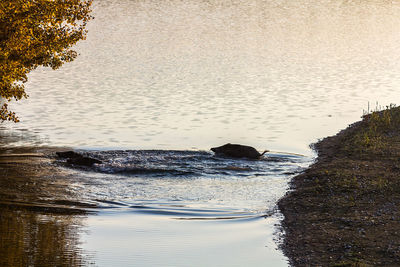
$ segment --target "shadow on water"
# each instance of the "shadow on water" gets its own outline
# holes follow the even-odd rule
[[[75,203],[69,200],[75,196],[68,190],[67,181],[58,178],[64,175],[59,169],[52,167],[50,159],[46,158],[43,152],[50,149],[25,148],[1,149],[0,156],[0,266],[87,266],[90,262],[80,246],[80,234],[82,230],[83,222],[86,217],[85,204]]]
[[[79,235],[82,220],[82,216],[72,215],[64,215],[40,212],[16,207],[8,207],[1,205],[0,210],[0,266],[85,266],[89,263],[80,247]]]
[[[119,243],[116,247],[106,247],[107,252],[118,253],[125,248],[122,242],[128,242],[130,246],[137,246],[136,238],[145,238],[142,242],[145,246],[140,253],[133,254],[129,251],[119,256],[127,259],[127,263],[136,261],[140,254],[160,250],[159,253],[168,260],[173,261],[173,257],[168,257],[169,253],[180,253],[186,241],[192,249],[176,256],[181,257],[183,262],[191,262],[190,257],[195,257],[194,251],[203,248],[205,240],[214,239],[215,244],[206,249],[212,250],[215,245],[225,254],[228,250],[222,246],[230,236],[232,229],[240,229],[244,227],[254,232],[250,237],[258,243],[257,247],[261,249],[264,238],[260,233],[265,225],[262,219],[272,215],[274,211],[244,210],[246,191],[241,192],[240,186],[249,187],[255,198],[259,198],[254,190],[254,186],[263,184],[268,173],[276,173],[282,179],[284,170],[295,170],[300,158],[292,157],[274,156],[264,161],[235,160],[215,157],[208,152],[178,151],[86,151],[81,152],[102,159],[104,163],[87,169],[74,166],[65,166],[63,162],[55,159],[55,152],[67,148],[40,148],[19,147],[0,149],[0,224],[0,266],[86,266],[95,262],[100,265],[109,266],[109,260],[117,260],[112,257],[104,258],[100,256],[104,248],[98,247],[99,240],[104,243],[110,231],[117,236],[110,241]],[[143,169],[162,168],[161,176],[159,171],[136,172],[129,168],[135,165]],[[233,240],[239,243],[250,242],[247,234]],[[134,190],[145,190],[145,195],[130,195]],[[214,236],[218,228],[225,233],[218,238]],[[156,229],[160,229],[157,235],[150,234]],[[167,251],[163,244],[170,244]],[[202,234],[198,234],[198,229],[202,229]],[[187,241],[187,236],[194,238]]]
[[[177,266],[176,260],[198,266],[259,266],[268,261],[270,266],[285,265],[286,261],[276,254],[277,263],[271,264],[271,256],[265,249],[266,231],[274,229],[272,217],[263,219],[287,190],[287,181],[311,161],[290,155],[272,155],[265,161],[236,161],[212,157],[209,153],[166,151],[100,151],[86,153],[105,161],[92,169],[72,168],[52,164],[52,148],[36,148],[44,145],[70,145],[75,147],[174,148],[206,147],[228,137],[260,147],[301,151],[313,140],[335,132],[358,117],[369,99],[390,104],[399,82],[399,1],[145,1],[105,0],[94,3],[95,20],[89,26],[88,40],[79,44],[80,58],[56,72],[49,70],[38,70],[29,76],[29,104],[15,103],[15,110],[24,121],[9,127],[13,129],[0,135],[0,265],[86,265],[85,251],[97,251],[96,265],[120,265]],[[86,237],[87,244],[81,246],[78,238],[83,220],[92,233]],[[95,216],[86,216],[92,210],[97,211]],[[234,223],[251,219],[251,223]],[[4,145],[15,148],[2,149]]]
[[[65,160],[57,158],[55,152],[71,148],[31,146],[0,147],[0,266],[84,266],[94,263],[106,266],[125,259],[127,264],[138,261],[149,266],[153,265],[152,253],[161,253],[163,261],[174,262],[174,257],[167,256],[174,253],[184,262],[190,262],[197,257],[196,250],[205,249],[204,241],[212,239],[212,245],[207,246],[207,255],[216,249],[227,254],[230,248],[224,245],[229,238],[238,244],[250,242],[246,249],[250,251],[254,248],[253,240],[257,245],[259,261],[266,257],[263,244],[266,219],[271,223],[277,221],[269,216],[275,214],[274,208],[276,200],[285,189],[288,175],[298,172],[309,162],[308,158],[297,155],[273,153],[263,160],[238,160],[216,157],[211,153],[204,151],[142,150],[90,151],[80,150],[82,154],[102,160],[102,164],[96,164],[92,167],[81,167],[66,164]],[[17,144],[21,136],[4,136],[0,143]],[[137,248],[137,253],[126,251],[126,247],[138,246],[140,242],[143,246]],[[244,228],[253,233],[250,237],[246,234],[237,234]],[[102,257],[103,253],[111,253],[121,257]],[[117,246],[99,246],[113,241]],[[281,256],[273,254],[274,258],[282,262]],[[111,239],[107,236],[110,232],[116,236]],[[142,254],[149,255],[140,259]],[[138,243],[136,239],[144,239]]]

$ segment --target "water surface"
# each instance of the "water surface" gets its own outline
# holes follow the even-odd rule
[[[125,266],[134,263],[143,266],[196,266],[213,265],[224,266],[263,265],[266,261],[276,266],[286,266],[286,259],[278,249],[276,241],[279,237],[276,226],[281,218],[274,203],[286,192],[288,179],[309,164],[309,158],[297,155],[271,153],[261,160],[233,159],[214,156],[212,153],[199,151],[144,150],[89,151],[79,150],[82,154],[99,159],[103,162],[87,168],[68,164],[65,159],[57,158],[54,152],[63,148],[36,148],[9,148],[0,150],[0,199],[1,261],[3,266],[24,265],[43,265],[45,261],[54,266],[66,261],[71,266]]]
[[[308,145],[317,139],[334,133],[360,117],[370,102],[374,108],[377,101],[381,105],[395,103],[398,97],[400,61],[399,45],[400,1],[283,1],[265,0],[243,1],[149,1],[103,0],[94,2],[94,19],[89,25],[88,40],[80,42],[77,49],[80,53],[79,59],[57,71],[42,69],[31,74],[27,89],[30,99],[13,106],[23,120],[19,125],[7,126],[16,130],[28,130],[36,134],[44,144],[92,148],[177,149],[205,149],[228,142],[246,143],[262,150],[267,149],[305,153],[309,153]]]
[[[11,177],[22,177],[18,185],[2,197],[3,206],[16,198],[19,203],[40,206],[39,215],[51,208],[82,209],[89,214],[76,222],[64,216],[43,220],[68,221],[65,228],[54,222],[59,233],[70,233],[70,242],[64,242],[55,254],[72,255],[76,265],[125,266],[133,262],[143,266],[201,266],[264,265],[268,263],[285,266],[287,262],[273,240],[279,216],[275,210],[275,203],[284,193],[290,178],[309,164],[311,158],[293,155],[287,152],[311,155],[309,144],[320,138],[333,134],[359,118],[365,109],[397,102],[399,97],[400,71],[400,1],[278,1],[274,0],[230,1],[159,1],[99,0],[94,3],[94,19],[88,26],[88,38],[76,47],[80,57],[56,71],[40,69],[32,73],[26,86],[30,99],[11,105],[21,118],[21,124],[2,124],[2,143],[20,150],[33,146],[70,146],[103,160],[103,164],[88,169],[71,167],[53,158],[52,149],[45,153],[50,162],[29,169],[29,175],[19,176],[3,169]],[[286,153],[270,153],[265,160],[257,161],[222,159],[213,156],[207,149],[229,142],[249,144],[260,150],[269,149]],[[37,178],[52,190],[40,191],[35,183]],[[29,241],[16,233],[15,245]],[[41,167],[59,170],[42,173]],[[41,220],[33,219],[33,225],[43,225]],[[0,220],[3,226],[9,220],[3,216]],[[31,194],[14,193],[20,189]],[[24,211],[21,218],[32,213]],[[60,234],[48,234],[56,239]],[[37,241],[39,248],[43,241]]]
[[[283,154],[272,154],[261,160],[234,159],[215,157],[212,153],[191,151],[126,150],[124,151],[91,151],[82,153],[99,159],[104,162],[88,169],[77,168],[67,169],[75,179],[69,188],[79,194],[79,201],[96,205],[96,216],[91,216],[86,220],[88,234],[82,235],[83,249],[92,253],[90,258],[99,266],[126,266],[134,262],[144,266],[200,266],[209,265],[225,266],[262,265],[266,262],[279,266],[286,266],[286,261],[274,241],[278,237],[274,225],[278,223],[280,218],[274,203],[285,193],[288,179],[308,165],[310,159],[302,156]],[[57,160],[58,164],[63,164],[63,160]]]

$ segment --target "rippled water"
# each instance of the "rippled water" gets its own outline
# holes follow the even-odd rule
[[[277,238],[275,225],[280,218],[276,211],[275,203],[284,194],[289,179],[309,164],[310,158],[298,155],[270,153],[261,160],[236,159],[217,157],[211,153],[197,151],[130,150],[122,151],[80,151],[87,156],[99,159],[102,163],[89,168],[85,167],[71,166],[62,159],[56,161],[58,165],[66,167],[72,178],[69,188],[78,195],[81,203],[95,206],[96,216],[90,216],[87,221],[89,233],[82,236],[85,251],[93,252],[92,258],[99,266],[126,266],[135,262],[142,266],[201,266],[207,265],[226,266],[263,265],[266,261],[276,266],[286,266],[286,260],[277,249],[277,245],[273,240]]]
[[[226,142],[245,143],[263,149],[309,153],[308,143],[336,132],[360,117],[368,105],[396,103],[399,96],[400,72],[400,5],[399,1],[283,1],[265,0],[243,1],[149,1],[103,0],[94,2],[94,19],[89,25],[88,39],[78,44],[79,58],[56,72],[45,69],[32,73],[27,88],[30,99],[14,105],[23,122],[11,127],[18,130],[28,129],[46,144],[79,147],[153,149],[206,149]]]
[[[81,200],[100,202],[99,208],[116,208],[121,209],[132,208],[142,213],[146,212],[165,213],[191,219],[221,218],[235,217],[236,211],[238,216],[261,216],[268,215],[273,211],[276,202],[286,190],[288,177],[300,172],[309,163],[310,159],[299,155],[271,154],[261,160],[234,159],[217,157],[207,152],[149,150],[131,151],[96,151],[82,152],[86,155],[100,159],[103,163],[90,168],[74,168],[75,175],[81,177],[69,186],[72,190],[79,192]],[[63,166],[65,160],[56,161]]]
[[[310,158],[283,153],[271,153],[265,160],[255,161],[220,159],[207,152],[209,148],[229,142],[252,145],[261,151],[266,149],[311,155],[309,144],[324,136],[333,134],[359,118],[365,108],[398,103],[400,82],[400,1],[307,1],[254,0],[250,1],[189,1],[177,0],[161,1],[99,0],[94,3],[94,19],[89,25],[88,40],[78,43],[79,58],[56,71],[40,69],[30,74],[26,89],[31,98],[11,105],[21,118],[21,123],[1,125],[1,143],[11,146],[72,146],[103,160],[103,164],[87,169],[66,167],[59,160],[55,163],[66,173],[68,190],[79,196],[75,201],[97,205],[97,215],[86,218],[87,233],[79,235],[82,242],[77,254],[90,253],[89,259],[102,266],[123,266],[135,261],[143,265],[182,266],[190,262],[191,266],[218,265],[259,265],[263,262],[274,261],[274,265],[286,265],[285,260],[272,241],[276,217],[268,217],[274,209],[276,200],[284,194],[291,175],[308,164]]]
[[[289,179],[308,165],[310,159],[300,155],[272,153],[260,160],[235,159],[218,157],[209,152],[152,150],[78,151],[86,156],[99,159],[103,162],[90,167],[71,165],[66,159],[58,158],[54,152],[62,149],[53,147],[36,149],[20,148],[0,149],[0,158],[0,266],[41,265],[47,260],[50,265],[57,265],[65,261],[70,266],[86,266],[92,263],[96,266],[129,266],[134,263],[143,266],[198,266],[211,265],[224,266],[263,265],[266,261],[276,266],[286,266],[286,260],[277,248],[278,228],[274,227],[281,220],[274,204],[284,194]]]

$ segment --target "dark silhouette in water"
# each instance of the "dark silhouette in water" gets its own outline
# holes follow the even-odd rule
[[[265,154],[269,150],[265,150],[263,153],[259,153],[254,147],[237,144],[231,144],[229,143],[219,147],[210,148],[216,155],[220,155],[225,156],[236,158],[241,158],[258,159]]]
[[[56,152],[57,156],[60,158],[62,158],[67,159],[67,163],[69,164],[83,166],[87,166],[89,167],[96,163],[101,165],[102,161],[93,158],[87,157],[86,157],[76,152],[72,151],[66,151],[64,152]]]
[[[72,151],[65,151],[61,152],[56,152],[56,155],[60,158],[66,158],[64,159],[73,158],[78,158],[82,157],[82,155],[76,152]]]

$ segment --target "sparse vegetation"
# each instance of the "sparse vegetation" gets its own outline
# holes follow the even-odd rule
[[[352,125],[335,136],[326,138],[314,145],[318,155],[318,161],[304,173],[294,178],[292,182],[293,190],[278,203],[285,217],[283,224],[286,234],[283,248],[294,266],[400,266],[400,115],[400,108],[391,105],[380,110],[363,115],[363,120]]]

